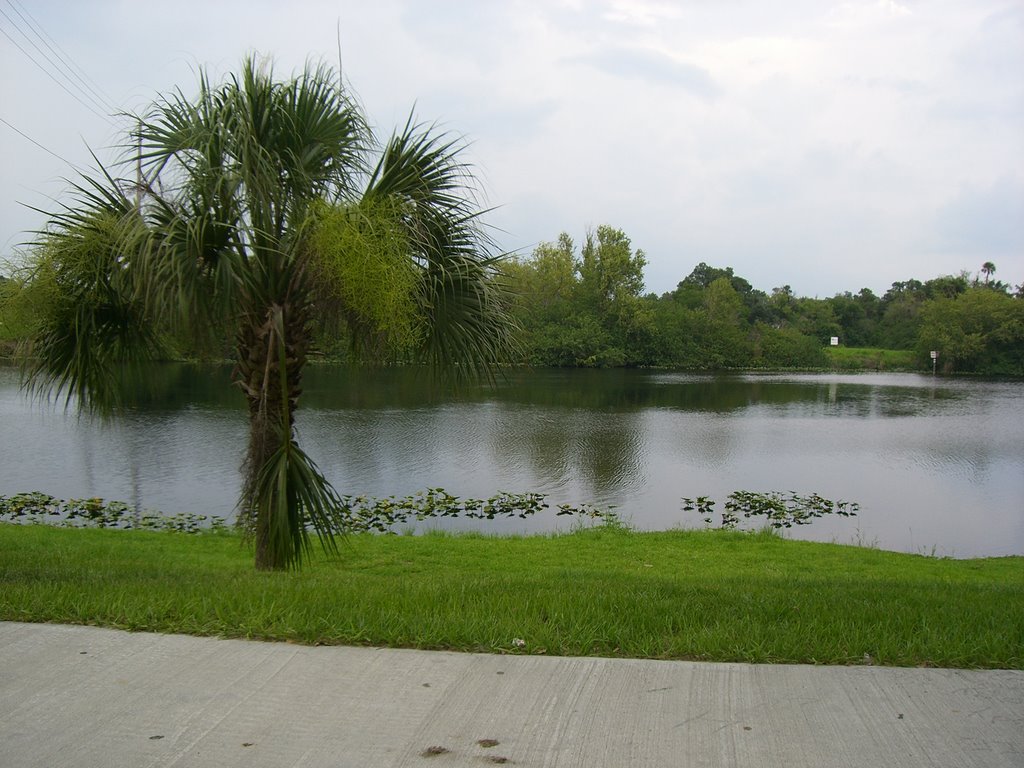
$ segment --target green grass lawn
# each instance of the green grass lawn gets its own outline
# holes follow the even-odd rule
[[[38,525],[0,524],[0,620],[91,624],[125,629],[281,640],[313,644],[365,644],[426,649],[764,662],[1024,668],[1024,558],[953,560],[780,539],[772,535],[717,531],[633,532],[589,528],[572,534],[527,537],[354,535],[342,544],[339,557],[315,556],[300,573],[256,573],[250,552],[234,534],[189,535],[158,532],[65,529]]]
[[[910,350],[893,350],[876,348],[826,347],[826,354],[829,359],[831,367],[835,370],[918,371],[925,369],[915,352]]]
[[[826,353],[829,359],[831,367],[835,370],[912,371],[919,371],[925,368],[915,352],[910,350],[893,350],[876,348],[826,347]]]

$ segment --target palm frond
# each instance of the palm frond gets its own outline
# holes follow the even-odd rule
[[[489,375],[495,365],[514,355],[514,324],[509,310],[511,297],[500,278],[498,266],[501,257],[493,255],[494,245],[480,221],[485,211],[480,209],[470,166],[461,158],[466,144],[429,126],[416,124],[411,116],[402,130],[392,137],[370,177],[365,197],[371,200],[392,198],[402,202],[401,221],[407,233],[412,258],[420,267],[420,288],[418,298],[424,327],[421,337],[421,355],[437,369],[459,377]]]
[[[23,374],[28,391],[44,396],[63,396],[66,406],[75,400],[85,409],[107,414],[123,402],[126,391],[126,379],[136,364],[158,357],[164,347],[156,321],[140,298],[134,284],[132,266],[147,246],[149,232],[131,201],[124,194],[116,180],[101,165],[101,178],[84,177],[73,189],[77,203],[52,216],[50,229],[42,234],[34,249],[35,265],[31,288],[44,296],[33,331],[21,352]]]
[[[509,361],[516,353],[516,326],[511,314],[511,294],[495,269],[496,260],[480,260],[457,255],[436,262],[424,273],[421,293],[422,311],[426,321],[421,353],[435,369],[449,372],[457,380],[468,378],[491,378],[496,365]]]
[[[266,518],[267,524],[256,531],[256,550],[265,549],[264,562],[273,563],[273,568],[298,568],[311,547],[309,528],[314,530],[325,551],[337,552],[336,537],[345,531],[337,526],[337,511],[343,506],[340,498],[309,456],[305,454],[294,440],[287,440],[271,454],[259,473],[253,486],[253,495],[250,501],[256,512],[257,519]]]

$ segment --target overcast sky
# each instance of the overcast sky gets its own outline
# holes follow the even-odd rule
[[[91,165],[89,148],[107,160],[124,124],[105,114],[143,109],[156,94],[178,87],[191,94],[200,65],[221,77],[251,51],[272,55],[281,74],[290,74],[310,58],[337,62],[339,31],[344,74],[382,134],[415,113],[472,140],[470,156],[483,180],[501,247],[524,254],[566,230],[579,242],[588,228],[607,223],[621,229],[648,255],[647,289],[659,293],[672,289],[699,262],[731,268],[764,291],[789,283],[798,295],[823,297],[867,287],[882,294],[893,281],[977,271],[984,261],[996,263],[996,277],[1015,284],[1024,283],[1024,2],[1000,0],[858,0],[853,2],[721,0],[678,2],[551,0],[349,0],[117,2],[98,0],[0,0],[0,257],[8,257],[44,219],[25,205],[52,209],[74,169]],[[61,59],[82,71],[72,78]]]

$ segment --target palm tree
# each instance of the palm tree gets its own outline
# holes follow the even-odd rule
[[[996,268],[994,263],[986,261],[982,266],[981,269],[982,274],[985,276],[985,284],[988,285],[990,280],[991,275],[996,272]]]
[[[77,185],[74,203],[55,215],[37,247],[36,285],[50,307],[25,351],[29,386],[105,412],[118,406],[132,363],[158,356],[167,335],[199,342],[218,332],[233,338],[233,380],[247,399],[250,430],[238,510],[240,523],[254,539],[257,569],[297,567],[310,545],[309,526],[330,550],[343,526],[336,492],[296,442],[294,426],[303,369],[318,327],[331,318],[342,318],[362,354],[402,353],[468,374],[485,373],[511,349],[511,332],[493,244],[481,229],[473,177],[460,156],[462,144],[410,120],[381,147],[376,143],[359,110],[331,69],[310,66],[289,80],[275,80],[271,66],[249,58],[238,75],[216,86],[201,72],[198,97],[190,99],[178,91],[155,102],[126,139],[125,169],[143,183],[128,183],[106,171]]]

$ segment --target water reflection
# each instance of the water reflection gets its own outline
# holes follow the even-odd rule
[[[489,496],[498,491],[541,491],[557,502],[612,504],[637,527],[653,529],[700,523],[680,512],[679,497],[706,494],[722,499],[735,489],[813,491],[862,503],[861,516],[850,520],[818,521],[800,535],[827,540],[876,542],[887,548],[913,551],[924,548],[957,555],[1024,553],[1024,383],[947,380],[911,375],[763,375],[711,376],[645,371],[512,371],[493,388],[474,386],[452,392],[418,369],[349,369],[316,365],[309,368],[298,423],[301,441],[341,491],[376,495],[407,494],[438,485],[462,496]],[[229,368],[170,365],[152,369],[143,393],[125,416],[109,425],[29,402],[18,390],[16,371],[0,367],[0,494],[39,489],[63,497],[101,495],[171,512],[192,511],[229,515],[234,508],[247,427],[241,394],[231,388]],[[507,524],[518,530],[542,530],[562,521],[554,518]]]

